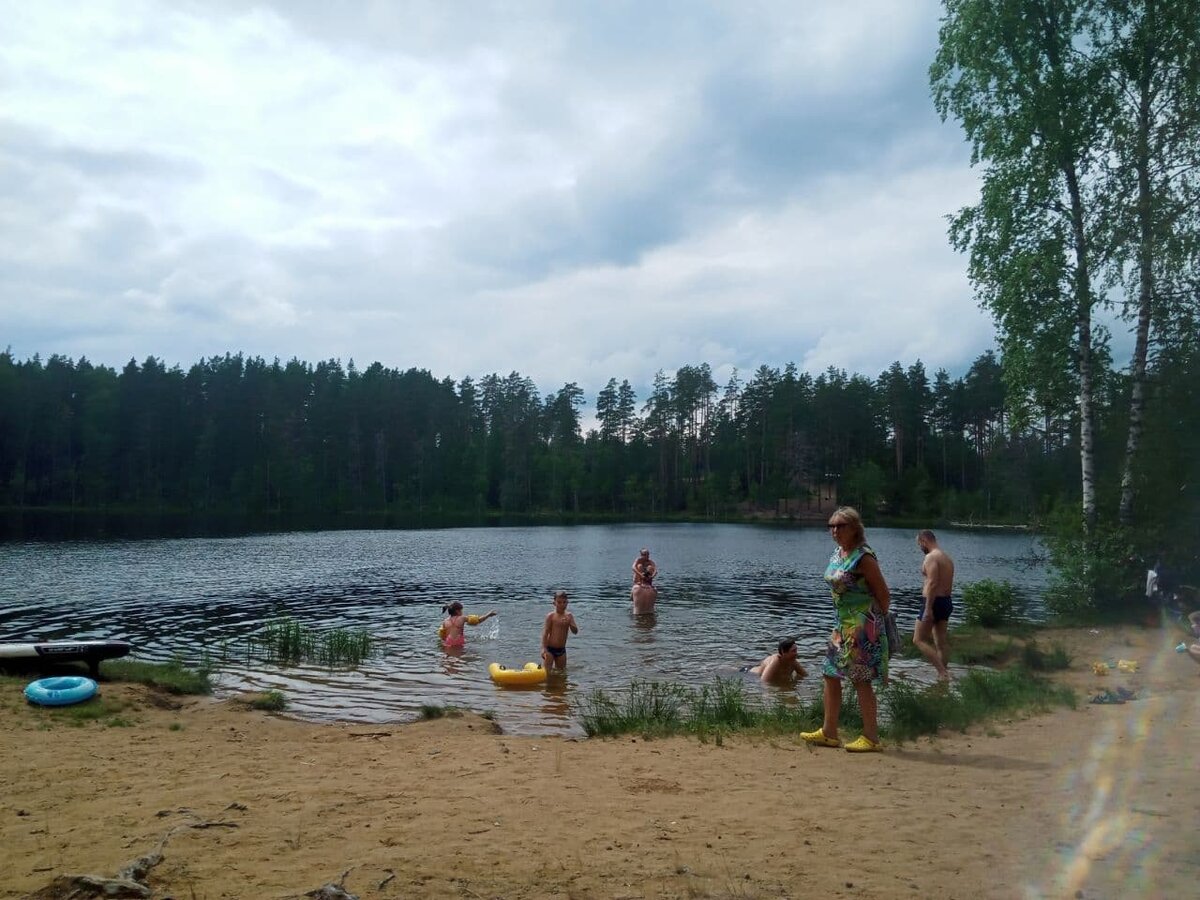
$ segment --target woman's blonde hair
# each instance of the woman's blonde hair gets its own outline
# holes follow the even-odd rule
[[[854,542],[855,546],[865,543],[865,529],[860,514],[855,508],[848,506],[842,506],[835,510],[831,518],[837,517],[850,526],[854,536]]]

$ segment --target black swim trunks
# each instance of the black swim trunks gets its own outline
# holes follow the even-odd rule
[[[550,653],[552,657],[556,659],[565,655],[565,646],[561,647],[557,647],[546,645],[545,650]]]
[[[935,623],[949,620],[954,608],[952,597],[946,594],[945,596],[935,597],[932,606],[933,620]],[[917,617],[918,621],[922,621],[924,617],[924,609]]]

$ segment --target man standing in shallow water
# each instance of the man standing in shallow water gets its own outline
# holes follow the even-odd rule
[[[922,565],[924,606],[916,621],[914,633],[914,644],[934,666],[941,680],[949,680],[950,676],[947,666],[949,657],[948,638],[948,623],[953,610],[952,591],[954,575],[954,562],[940,547],[933,532],[927,529],[919,532],[916,539],[919,548],[925,556]]]

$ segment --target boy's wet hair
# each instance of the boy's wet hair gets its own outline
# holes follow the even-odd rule
[[[796,639],[789,637],[779,641],[778,646],[778,652],[781,654],[788,652],[792,647],[796,645]]]
[[[555,592],[553,599],[557,600],[558,598],[569,599],[566,591],[562,590],[559,590]]]

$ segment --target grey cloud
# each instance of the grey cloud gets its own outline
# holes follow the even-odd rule
[[[5,136],[0,148],[0,157],[13,164],[35,164],[40,169],[50,166],[60,166],[87,179],[152,181],[157,180],[195,180],[203,177],[205,170],[200,161],[171,154],[124,148],[115,149],[90,147],[58,138],[51,133],[30,128],[9,120],[0,119],[0,128]]]

